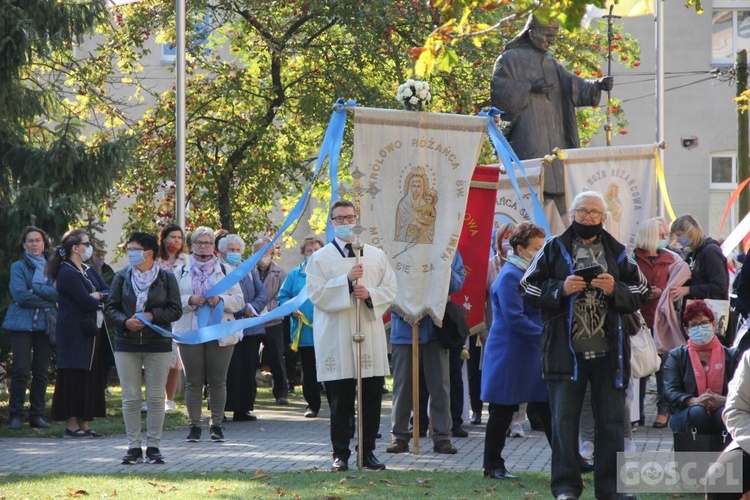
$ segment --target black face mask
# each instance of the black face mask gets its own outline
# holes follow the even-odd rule
[[[602,231],[602,223],[594,225],[586,225],[579,223],[576,221],[572,221],[571,225],[576,235],[582,239],[587,240],[600,235]]]

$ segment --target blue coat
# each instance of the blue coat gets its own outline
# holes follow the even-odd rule
[[[249,303],[258,314],[267,306],[267,299],[266,288],[264,284],[261,280],[256,269],[252,269],[250,273],[242,278],[239,283],[241,289],[242,289],[245,306],[238,312],[234,314],[236,319],[247,319],[246,313]],[[247,328],[243,330],[243,336],[261,335],[265,333],[265,329],[263,325]]]
[[[305,263],[302,264],[290,271],[284,281],[278,295],[278,303],[281,305],[298,295],[306,285]],[[314,347],[313,332],[313,328],[303,323],[300,334],[299,347]],[[307,319],[312,326],[313,322],[314,307],[311,301],[307,300],[300,306],[299,310]],[[290,317],[290,326],[291,334],[293,337],[299,327],[300,320],[292,315]]]
[[[525,303],[518,285],[525,272],[509,261],[503,267],[500,273],[491,287],[491,295],[493,319],[491,329],[485,346],[481,385],[481,400],[493,404],[511,405],[529,402],[542,402],[547,400],[547,386],[542,377],[542,362],[540,341],[542,329],[541,311]]]
[[[90,266],[83,264],[85,277],[74,264],[64,260],[59,269],[56,280],[59,307],[56,332],[57,342],[57,369],[78,369],[91,370],[93,363],[94,343],[97,338],[109,342],[107,335],[94,337],[85,334],[81,327],[82,321],[87,318],[95,318],[97,310],[103,310],[104,302],[94,298],[89,294],[95,291],[102,292],[105,296],[109,292],[109,288],[98,273]],[[112,350],[108,343],[105,348]]]
[[[2,327],[9,331],[46,331],[46,320],[44,309],[54,309],[57,296],[57,292],[54,286],[40,283],[31,283],[36,267],[25,256],[11,265],[9,287],[13,300],[9,307],[5,318]]]

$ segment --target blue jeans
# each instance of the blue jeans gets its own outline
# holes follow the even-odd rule
[[[548,380],[548,392],[551,411],[552,432],[551,492],[555,497],[564,493],[580,496],[583,489],[578,457],[579,420],[587,385],[591,383],[591,404],[594,418],[595,438],[595,469],[594,473],[595,495],[597,499],[605,499],[616,498],[617,471],[616,460],[616,453],[624,449],[623,432],[625,391],[614,387],[613,372],[614,368],[608,356],[585,360],[578,356],[578,380]]]
[[[45,398],[48,382],[50,361],[52,348],[48,337],[44,331],[18,332],[11,332],[11,350],[13,354],[13,363],[10,370],[9,412],[11,417],[23,417],[25,399],[29,376],[32,375],[32,380],[29,399],[30,403],[29,417],[43,416],[45,409]]]

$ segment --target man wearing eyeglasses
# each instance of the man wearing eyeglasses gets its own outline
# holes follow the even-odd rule
[[[361,344],[362,408],[357,408],[363,418],[363,428],[356,431],[363,433],[362,463],[365,469],[381,470],[386,468],[374,455],[376,436],[379,428],[384,377],[389,374],[386,339],[382,317],[396,297],[397,285],[395,275],[384,252],[370,245],[364,245],[359,264],[352,244],[357,240],[355,230],[357,219],[354,205],[346,200],[337,200],[331,207],[330,219],[335,232],[335,239],[311,255],[306,269],[307,275],[306,289],[313,304],[315,322],[313,330],[318,380],[324,382],[331,415],[331,437],[334,461],[331,470],[335,472],[348,470],[348,461],[350,456],[351,422],[355,414],[354,406],[356,384],[356,351],[352,336],[356,330],[357,312],[356,301],[360,300],[360,331],[365,337]]]
[[[548,384],[548,393],[552,416],[552,446],[551,491],[558,500],[579,499],[583,489],[578,457],[579,418],[587,386],[591,384],[591,401],[595,423],[595,494],[597,498],[630,498],[616,493],[617,478],[616,453],[624,449],[623,438],[625,391],[630,378],[630,344],[622,329],[621,315],[638,310],[646,301],[649,291],[648,283],[624,246],[602,228],[607,216],[605,199],[598,192],[586,191],[575,196],[570,207],[571,226],[563,233],[550,239],[532,261],[521,282],[525,300],[542,310],[544,327],[542,334],[543,375]]]

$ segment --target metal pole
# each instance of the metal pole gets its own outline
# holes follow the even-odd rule
[[[609,14],[604,16],[607,20],[607,77],[613,76],[611,68],[612,62],[613,22],[614,24],[614,19],[621,17],[613,15],[614,4],[611,4],[609,10]],[[612,134],[613,126],[610,121],[611,113],[610,100],[611,102],[611,90],[607,90],[607,99],[605,111],[606,121],[604,128],[606,135],[606,146],[612,146]]]
[[[658,146],[657,151],[661,163],[664,167],[664,148],[666,145],[664,141],[664,9],[665,9],[663,0],[656,0],[656,34],[655,38],[656,48],[656,142]],[[665,213],[664,201],[661,196],[660,190],[657,189],[656,196],[658,215],[663,216]]]
[[[176,100],[175,104],[176,158],[175,193],[175,221],[181,228],[185,229],[186,217],[185,211],[186,205],[186,192],[185,187],[186,177],[185,170],[186,148],[186,114],[185,110],[186,102],[186,74],[185,70],[186,62],[186,15],[185,0],[175,0],[176,12]]]
[[[741,182],[750,176],[750,147],[748,139],[748,132],[749,128],[747,111],[742,110],[737,112],[737,130],[738,134],[737,143],[737,174],[738,182]],[[736,58],[736,67],[737,80],[736,87],[737,97],[739,97],[748,89],[747,50],[743,49],[738,52]],[[743,216],[750,211],[750,196],[747,189],[743,189],[739,196],[739,213]]]
[[[361,345],[364,340],[364,336],[361,330],[361,299],[356,299],[356,331],[353,336],[353,342],[355,343],[356,359],[357,395],[357,427],[358,441],[357,466],[360,471],[363,467],[363,457],[364,453],[363,442],[363,425],[362,402],[363,395],[362,392],[362,368]],[[355,252],[357,266],[361,263],[361,255],[364,244],[357,238],[352,244],[352,248]],[[359,283],[358,279],[355,284]]]

